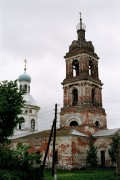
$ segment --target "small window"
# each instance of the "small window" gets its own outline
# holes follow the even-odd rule
[[[35,120],[33,118],[31,121],[31,130],[34,131],[35,131]]]
[[[72,100],[72,105],[77,105],[78,101],[78,90],[77,89],[73,89],[72,94],[72,98],[73,102]]]
[[[79,64],[78,60],[74,60],[72,64],[73,76],[74,77],[79,75]]]
[[[32,109],[31,110],[30,108],[29,113],[32,113]]]
[[[25,114],[29,113],[28,112],[28,110],[25,110]]]
[[[72,121],[70,124],[70,126],[77,126],[79,124],[75,121]]]
[[[99,127],[100,125],[99,121],[96,121],[95,124],[96,127]]]
[[[21,123],[19,123],[19,131],[21,128]]]
[[[22,117],[20,117],[19,120],[19,130],[22,129],[22,123],[26,122],[24,121],[26,120]]]

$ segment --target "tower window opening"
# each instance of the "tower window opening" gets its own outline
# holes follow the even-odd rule
[[[70,126],[78,126],[78,122],[74,121],[73,120],[70,124]]]
[[[89,75],[92,76],[93,74],[93,61],[91,60],[89,60]]]
[[[95,105],[95,89],[92,89],[92,104]]]
[[[74,77],[79,75],[79,64],[78,60],[74,60],[72,64],[73,76]]]
[[[77,105],[78,101],[78,90],[77,89],[73,89],[72,94],[72,105]]]
[[[20,85],[20,91],[22,91],[22,85]]]
[[[99,127],[100,125],[99,121],[96,121],[95,124],[96,127]]]
[[[25,83],[24,88],[25,92],[27,92],[27,85]]]
[[[35,120],[33,118],[31,121],[31,130],[34,131],[35,131]]]

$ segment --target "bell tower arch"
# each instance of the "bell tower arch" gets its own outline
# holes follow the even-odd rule
[[[84,131],[89,131],[92,133],[91,127],[93,129],[105,129],[107,125],[106,124],[106,114],[102,104],[102,88],[103,84],[99,78],[98,66],[99,58],[95,52],[94,51],[94,47],[91,41],[86,41],[85,36],[85,32],[86,28],[82,21],[81,14],[80,17],[80,21],[78,25],[77,26],[77,34],[78,38],[72,42],[72,43],[69,47],[69,52],[64,56],[66,64],[66,78],[62,81],[64,98],[63,101],[63,108],[61,109],[60,116],[60,127],[69,126],[77,126],[78,128],[85,127],[82,129],[88,129]],[[68,120],[69,118],[74,116],[73,121],[71,121],[68,125]],[[77,117],[80,117],[78,121],[75,120],[77,115]],[[99,121],[97,120],[94,119],[99,119]]]

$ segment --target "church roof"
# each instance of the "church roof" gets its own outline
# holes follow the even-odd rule
[[[24,81],[31,82],[31,78],[26,72],[26,71],[18,77],[19,82]]]
[[[29,105],[38,106],[35,100],[31,94],[29,93],[25,93],[23,96],[24,101],[25,99],[25,104]]]
[[[69,128],[60,128],[61,129],[57,129],[56,135],[57,137],[60,136],[67,136],[72,135],[77,136],[88,137],[84,134],[79,132],[79,131]],[[24,139],[39,138],[48,138],[50,135],[51,130],[43,130],[45,131],[35,132],[33,134],[33,132],[30,134],[14,138],[15,139],[19,138]]]
[[[111,129],[101,130],[97,132],[92,136],[94,137],[98,137],[111,136],[115,135],[120,129],[120,128],[114,128],[116,129]]]
[[[81,136],[86,137],[88,136],[84,134],[74,129],[73,129],[70,134],[73,135]]]

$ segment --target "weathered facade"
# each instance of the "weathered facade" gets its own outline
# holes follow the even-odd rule
[[[112,138],[115,134],[120,133],[120,129],[107,129],[106,114],[102,104],[102,83],[100,79],[99,80],[98,61],[99,59],[97,55],[94,51],[94,47],[91,41],[86,41],[85,36],[85,27],[80,17],[80,22],[77,27],[77,31],[78,39],[72,42],[69,48],[69,52],[65,54],[66,68],[66,78],[62,81],[64,98],[63,101],[63,107],[60,113],[60,127],[57,131],[56,142],[56,149],[58,157],[58,168],[66,169],[81,168],[87,166],[86,159],[86,154],[89,147],[89,142],[92,135],[94,141],[94,145],[97,147],[99,164],[102,165],[111,165],[111,160],[109,156],[108,151]],[[48,142],[48,139],[50,134],[50,130],[46,131],[35,133],[13,140],[13,145],[20,141],[26,143],[31,144],[33,149],[40,152],[43,158],[44,157]],[[51,168],[52,161],[53,141],[51,140],[49,151],[47,158],[47,165]]]
[[[94,46],[93,46],[91,41],[86,41],[85,36],[85,28],[81,18],[80,17],[80,22],[78,25],[77,33],[78,37],[78,41],[73,41],[70,47],[69,48],[69,52],[65,54],[66,66],[66,77],[63,81],[64,98],[63,103],[64,101],[64,106],[61,110],[60,117],[61,117],[60,121],[60,125],[61,127],[68,126],[84,126],[84,132],[88,134],[94,134],[97,130],[101,129],[105,129],[107,127],[106,120],[106,114],[104,109],[102,106],[102,85],[103,85],[100,79],[99,80],[98,65],[98,59],[99,59],[97,55],[94,51]]]

